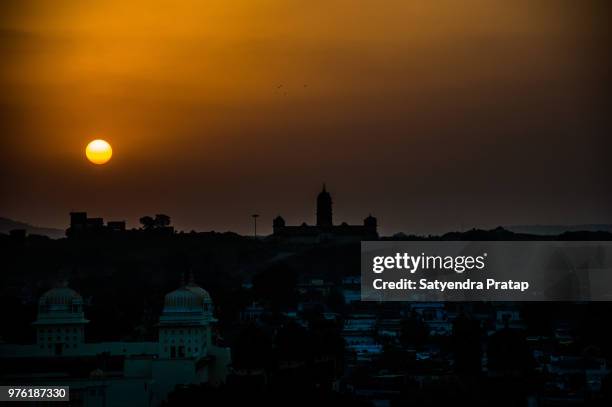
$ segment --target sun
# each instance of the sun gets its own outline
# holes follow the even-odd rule
[[[101,139],[97,139],[90,142],[85,149],[86,155],[90,162],[99,165],[107,163],[111,159],[112,155],[112,149],[110,145],[107,141]]]

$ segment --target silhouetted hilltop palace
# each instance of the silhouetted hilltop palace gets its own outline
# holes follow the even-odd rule
[[[317,196],[316,225],[307,225],[305,222],[298,226],[290,226],[286,225],[285,221],[281,216],[277,216],[273,221],[273,236],[279,238],[303,242],[315,242],[329,240],[343,240],[350,241],[375,240],[378,238],[377,227],[377,219],[371,215],[365,218],[362,225],[350,225],[346,223],[342,223],[338,225],[333,225],[332,199],[330,194],[326,189],[325,183],[322,190]]]

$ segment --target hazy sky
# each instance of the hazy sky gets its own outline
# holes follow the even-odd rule
[[[324,180],[334,197],[335,221],[359,222],[370,212],[379,218],[382,232],[438,232],[466,227],[491,227],[501,224],[612,223],[609,25],[610,9],[606,1],[532,0],[409,1],[351,0],[299,1],[280,0],[204,1],[14,1],[0,2],[0,133],[3,156],[0,190],[0,215],[40,225],[66,227],[70,210],[86,210],[94,216],[127,220],[133,226],[141,214],[169,213],[179,229],[250,231],[250,213],[260,213],[261,230],[269,233],[272,218],[281,213],[289,223],[314,222],[315,196]],[[109,164],[97,168],[85,160],[84,146],[95,137],[111,142],[115,155]]]

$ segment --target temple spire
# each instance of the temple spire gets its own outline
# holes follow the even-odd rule
[[[330,194],[326,189],[326,185],[327,184],[323,183],[322,190],[317,197],[317,211],[316,215],[317,221],[317,226],[322,227],[329,227],[333,226],[332,207],[332,199]]]

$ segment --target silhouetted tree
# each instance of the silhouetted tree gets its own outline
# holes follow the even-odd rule
[[[397,346],[391,345],[385,345],[383,352],[380,358],[377,362],[378,368],[398,372],[405,371],[408,367],[414,364],[415,360],[415,352],[409,352]]]
[[[250,324],[241,331],[232,347],[232,353],[233,363],[236,368],[243,369],[252,369],[265,368],[270,363],[270,359],[272,346],[272,340],[266,333],[254,324]]]
[[[281,360],[299,360],[303,361],[313,354],[312,343],[309,339],[308,331],[293,321],[290,322],[281,327],[277,333],[275,342],[277,355]]]
[[[488,369],[506,373],[513,372],[524,374],[534,367],[534,363],[533,358],[528,346],[524,333],[518,330],[508,328],[504,328],[491,336],[488,347]]]
[[[155,217],[154,221],[155,227],[160,228],[170,226],[171,220],[171,219],[168,215],[162,214],[156,214]]]
[[[481,339],[482,333],[481,328],[478,322],[469,318],[464,315],[460,315],[453,323],[452,343],[455,357],[455,370],[460,373],[467,373],[474,374],[481,372]]]
[[[155,220],[150,216],[144,216],[139,219],[139,221],[145,230],[149,230],[153,228],[155,224]]]
[[[280,265],[274,265],[269,268],[262,271],[255,275],[253,279],[253,287],[257,297],[262,300],[271,304],[274,308],[279,309],[285,307],[294,306],[297,300],[296,287],[297,281],[297,277],[295,272]]]
[[[310,341],[315,355],[320,356],[325,355],[330,356],[334,356],[338,361],[342,361],[345,351],[345,341],[341,334],[341,325],[335,322],[322,319],[309,322],[309,328],[311,337]]]
[[[601,386],[601,390],[603,399],[604,402],[609,403],[606,405],[611,405],[612,403],[612,374],[608,373],[602,380]]]
[[[429,335],[429,331],[426,326],[418,315],[414,314],[407,318],[403,319],[402,318],[400,332],[400,340],[403,346],[415,346],[420,347],[425,343]]]
[[[331,309],[336,312],[340,312],[344,308],[345,300],[344,296],[339,288],[333,287],[330,291],[326,299],[326,303],[329,307]]]

